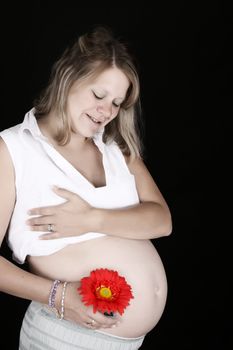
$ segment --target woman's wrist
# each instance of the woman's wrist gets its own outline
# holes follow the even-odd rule
[[[50,309],[55,312],[57,317],[63,319],[64,317],[64,310],[65,294],[64,287],[65,289],[67,283],[65,284],[65,288],[64,286],[64,282],[62,282],[59,280],[54,280],[52,283],[51,288],[50,290],[47,304]]]
[[[59,315],[59,319],[62,320],[64,319],[65,313],[65,300],[66,290],[68,282],[66,280],[64,283],[63,281],[62,292],[60,306]]]
[[[56,308],[55,303],[57,291],[58,287],[61,282],[60,280],[54,280],[51,287],[48,300],[48,304],[49,308]]]
[[[91,226],[89,232],[103,232],[104,211],[103,209],[99,208],[92,208],[92,212],[90,216],[91,218],[90,222],[89,223]]]

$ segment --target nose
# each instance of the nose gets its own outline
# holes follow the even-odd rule
[[[109,119],[112,115],[112,104],[110,103],[105,102],[101,101],[103,102],[97,106],[97,110],[101,115],[102,116],[105,118]]]

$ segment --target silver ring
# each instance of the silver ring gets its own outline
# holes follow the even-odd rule
[[[94,318],[93,320],[92,318],[91,322],[86,322],[86,324],[90,326],[94,326],[95,322]]]
[[[54,224],[48,224],[47,229],[49,232],[54,232],[53,225]]]

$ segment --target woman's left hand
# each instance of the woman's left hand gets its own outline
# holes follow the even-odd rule
[[[90,216],[92,208],[89,204],[78,195],[65,189],[54,187],[54,192],[59,196],[60,196],[67,200],[63,203],[58,205],[35,208],[29,210],[28,215],[37,215],[39,216],[28,219],[26,223],[32,231],[37,231],[50,232],[41,235],[40,238],[43,239],[52,239],[71,236],[76,236],[81,235],[90,231]]]

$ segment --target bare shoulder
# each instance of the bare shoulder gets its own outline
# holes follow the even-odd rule
[[[7,157],[7,153],[8,155],[9,153],[7,149],[7,147],[4,141],[0,135],[0,159],[3,160],[3,158]]]
[[[7,147],[4,141],[0,135],[0,152],[3,152],[1,151],[7,148]]]
[[[1,183],[0,185],[2,189],[4,183],[6,182],[9,183],[9,182],[14,180],[14,168],[10,153],[6,144],[2,138],[0,136],[0,175]]]
[[[157,185],[153,176],[150,172],[142,159],[138,157],[133,160],[126,158],[126,162],[131,173],[135,177],[135,181],[140,200],[143,202],[144,201],[151,201],[166,205],[166,203],[164,198]]]
[[[130,160],[130,158],[125,156],[126,162],[131,173],[136,176],[139,175],[144,175],[151,176],[148,169],[145,164],[142,158],[138,157],[134,158],[136,159]]]
[[[0,163],[2,164],[4,162],[6,166],[8,162],[9,166],[11,163],[12,165],[11,158],[8,148],[6,144],[0,135]]]
[[[0,194],[1,192],[0,201],[0,210],[1,214],[0,219],[0,246],[4,236],[14,207],[15,199],[15,186],[14,173],[14,169],[10,154],[6,145],[2,138],[0,136]]]

